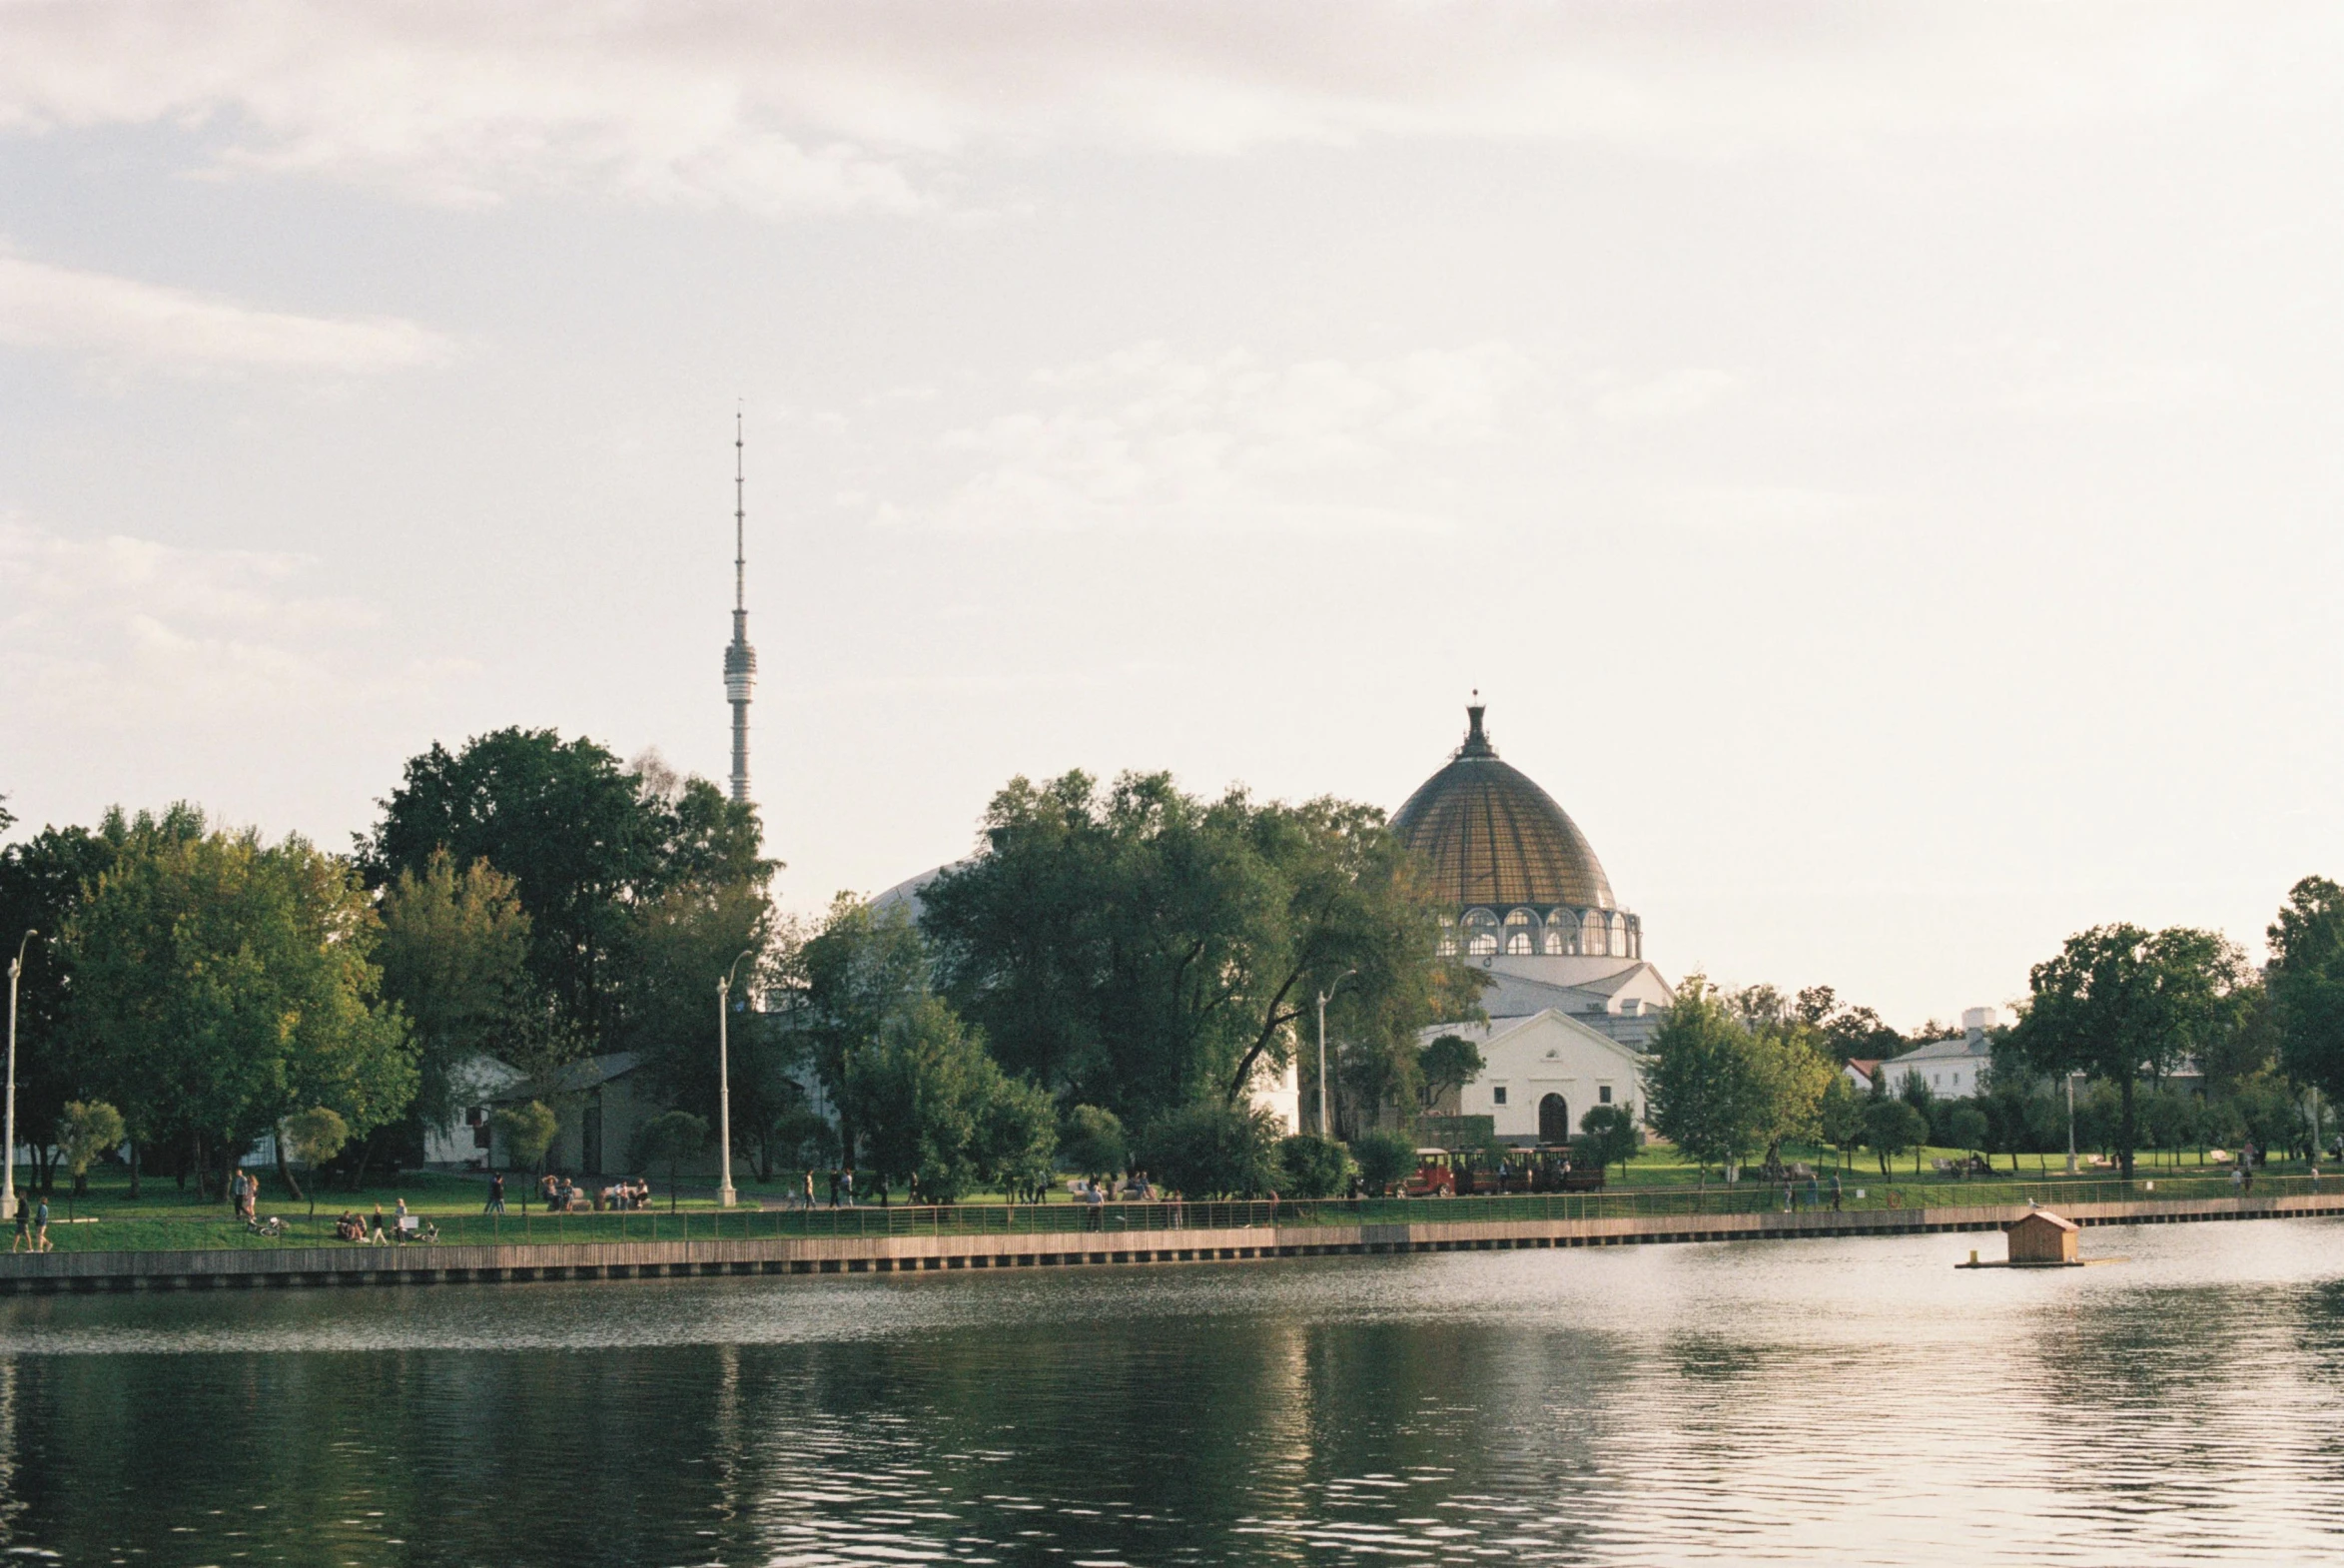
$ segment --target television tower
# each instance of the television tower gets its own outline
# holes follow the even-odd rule
[[[725,688],[732,711],[732,756],[730,782],[731,800],[741,803],[749,802],[750,790],[748,751],[749,711],[756,670],[756,656],[746,637],[745,582],[745,523],[742,415],[736,410],[736,595],[732,638],[724,653]]]

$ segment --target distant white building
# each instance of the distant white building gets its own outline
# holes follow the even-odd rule
[[[1991,1044],[1987,1037],[1996,1024],[1996,1014],[1990,1008],[1971,1008],[1962,1015],[1963,1034],[1929,1043],[1879,1065],[1890,1094],[1901,1094],[1909,1077],[1918,1076],[1938,1098],[1971,1098],[1979,1092],[1981,1072],[1991,1063]]]

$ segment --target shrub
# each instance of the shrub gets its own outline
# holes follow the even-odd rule
[[[1385,1193],[1396,1183],[1403,1181],[1416,1168],[1414,1148],[1408,1139],[1398,1133],[1379,1131],[1367,1133],[1353,1140],[1349,1149],[1363,1180],[1371,1190],[1379,1194]]]
[[[1167,1112],[1150,1125],[1139,1149],[1140,1163],[1172,1188],[1193,1199],[1227,1195],[1248,1198],[1274,1190],[1279,1176],[1276,1122],[1265,1112],[1207,1104]]]
[[[1087,1177],[1097,1178],[1120,1173],[1128,1167],[1128,1141],[1124,1124],[1113,1112],[1094,1106],[1078,1105],[1068,1113],[1059,1139],[1060,1151],[1069,1168]]]
[[[1287,1195],[1314,1198],[1331,1196],[1340,1190],[1350,1165],[1348,1153],[1340,1142],[1310,1134],[1296,1134],[1283,1139],[1278,1146],[1278,1157],[1284,1182],[1279,1189]]]

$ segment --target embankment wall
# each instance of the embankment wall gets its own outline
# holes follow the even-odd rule
[[[1311,1256],[1762,1240],[1999,1230],[2029,1210],[2024,1203],[1867,1210],[1553,1219],[1461,1219],[1406,1223],[1258,1225],[1219,1229],[853,1236],[554,1244],[247,1247],[172,1251],[82,1251],[0,1256],[0,1293],[302,1287],[741,1274],[875,1274],[947,1270],[1216,1262]],[[2344,1193],[2075,1203],[2058,1210],[2086,1226],[2344,1216]]]

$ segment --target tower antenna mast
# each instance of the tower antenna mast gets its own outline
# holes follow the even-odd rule
[[[736,589],[732,639],[724,654],[725,687],[732,714],[732,757],[729,794],[734,802],[748,803],[750,787],[748,742],[749,710],[756,673],[756,655],[746,636],[745,577],[745,450],[742,411],[736,407],[736,546],[735,567]]]

